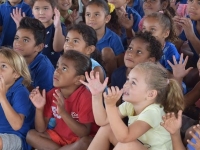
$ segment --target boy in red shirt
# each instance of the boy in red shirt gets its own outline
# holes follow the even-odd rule
[[[88,135],[93,135],[99,129],[94,122],[94,119],[92,111],[92,99],[90,91],[86,87],[80,83],[80,80],[85,80],[85,71],[89,72],[91,67],[90,59],[77,51],[69,50],[60,57],[58,61],[56,69],[54,73],[53,83],[55,88],[54,88],[46,94],[44,89],[42,95],[40,93],[38,88],[34,89],[30,94],[30,98],[32,102],[36,108],[35,121],[35,130],[30,130],[28,133],[26,138],[28,143],[33,147],[37,149],[65,149],[70,150],[79,149],[86,150],[89,145],[92,138]],[[54,117],[56,121],[56,126],[52,129],[47,129],[48,120],[53,117]]]

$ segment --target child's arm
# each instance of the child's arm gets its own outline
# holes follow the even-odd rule
[[[38,87],[31,91],[30,96],[29,96],[32,102],[36,108],[35,117],[35,128],[38,132],[42,132],[46,131],[47,127],[47,124],[49,120],[50,119],[44,118],[43,111],[44,113],[44,107],[46,103],[46,94],[45,90],[42,91],[42,95],[40,94],[39,87]]]
[[[6,97],[6,87],[5,82],[2,76],[0,78],[0,103],[6,117],[6,118],[8,121],[10,125],[15,131],[19,130],[22,126],[23,125],[25,116],[22,114],[16,112],[10,104]]]
[[[54,12],[55,13],[54,20],[54,24],[55,30],[53,42],[53,48],[55,52],[60,52],[64,49],[63,48],[65,41],[65,37],[62,32],[62,29],[60,19],[60,13],[55,7]]]
[[[16,28],[20,27],[19,26],[19,24],[22,18],[26,16],[24,12],[22,14],[21,8],[18,9],[16,6],[16,9],[13,9],[13,13],[10,13],[10,14],[16,25]]]
[[[80,82],[89,88],[89,89],[92,94],[92,104],[93,112],[96,124],[100,126],[103,126],[108,124],[109,123],[108,121],[106,112],[104,107],[103,106],[103,99],[102,94],[107,85],[108,79],[107,77],[103,83],[101,83],[99,78],[99,74],[97,71],[94,76],[94,71],[91,71],[90,74],[90,78],[87,72],[85,74],[87,82],[81,81]]]
[[[183,28],[186,36],[188,40],[189,40],[197,54],[198,54],[200,53],[199,44],[200,46],[200,41],[196,36],[194,32],[193,25],[191,20],[192,19],[183,17],[181,18],[180,19],[180,23],[179,23]]]
[[[135,121],[134,123],[127,127],[122,120],[121,117],[122,116],[119,110],[116,106],[116,103],[121,96],[123,91],[121,89],[120,91],[118,87],[111,87],[111,89],[108,89],[108,94],[104,93],[104,97],[106,106],[106,110],[109,122],[112,130],[117,140],[122,143],[130,142],[136,140],[150,129],[151,129],[151,126],[147,123],[143,121]]]
[[[182,113],[181,109],[178,113],[177,119],[174,113],[169,113],[164,116],[163,117],[163,123],[160,124],[170,133],[173,146],[173,150],[186,150],[186,149],[183,144],[181,138],[180,134],[180,130],[182,122]]]
[[[57,105],[57,111],[58,115],[62,116],[61,117],[67,125],[72,131],[74,133],[78,136],[81,137],[88,136],[90,133],[91,123],[87,123],[87,124],[80,123],[71,117],[71,113],[70,115],[65,109],[65,104],[64,102],[65,100],[62,94],[59,90],[56,90],[53,96],[54,96],[56,100],[52,101]],[[87,114],[86,114],[84,115],[89,115]]]

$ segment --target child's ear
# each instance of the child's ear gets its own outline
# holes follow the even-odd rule
[[[75,85],[79,86],[79,85],[83,84],[79,81],[81,80],[85,81],[85,76],[84,75],[81,75],[77,76],[75,83]]]
[[[156,60],[155,57],[151,57],[147,59],[149,60],[147,61],[155,63]]]
[[[108,23],[110,21],[111,17],[111,15],[107,15],[105,19],[106,23]]]
[[[171,31],[167,29],[167,30],[164,31],[164,36],[163,34],[164,37],[162,38],[167,38],[169,36],[170,32]]]
[[[14,78],[15,80],[19,78],[20,76],[18,73],[14,72]]]
[[[89,56],[95,51],[96,47],[93,45],[89,45],[91,46],[87,46],[86,54]]]
[[[156,98],[157,94],[157,90],[148,90],[147,93],[147,100],[154,100]]]
[[[169,2],[167,1],[163,1],[165,2],[162,2],[161,6],[162,10],[165,10],[169,4]]]
[[[44,43],[42,43],[36,46],[36,51],[39,52],[44,48]]]

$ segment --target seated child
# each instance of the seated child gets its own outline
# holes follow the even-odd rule
[[[16,10],[25,13],[23,14],[29,17],[33,17],[31,9],[31,7],[22,0],[7,0],[5,3],[0,5],[0,28],[2,28],[2,32],[0,31],[1,32],[0,37],[0,46],[7,46],[12,47],[14,39],[14,38],[16,31],[16,24],[13,18],[13,17],[12,13]]]
[[[92,103],[95,120],[96,123],[101,126],[89,147],[88,150],[109,150],[110,142],[115,146],[114,150],[121,150],[123,149],[130,150],[134,149],[139,150],[145,150],[149,149],[154,150],[172,150],[172,144],[170,135],[160,124],[162,117],[165,113],[173,111],[177,113],[179,110],[183,110],[184,106],[184,100],[181,88],[175,80],[168,78],[167,72],[158,65],[150,62],[147,62],[139,64],[132,69],[129,74],[126,82],[121,90],[117,87],[113,87],[109,88],[107,93],[103,91],[107,84],[108,79],[106,79],[102,85],[99,80],[98,73],[94,74],[92,71],[89,78],[88,72],[86,75],[87,82],[81,81],[84,84],[89,88],[92,94]],[[125,102],[118,107],[116,107],[116,103],[122,95],[122,97]],[[128,115],[129,119],[128,126],[125,125],[121,118],[127,117]],[[105,105],[106,109],[104,109],[102,102],[104,96]]]
[[[23,149],[26,150],[28,149],[28,145],[25,138],[28,131],[33,127],[34,117],[35,110],[29,98],[29,93],[26,87],[30,85],[31,79],[26,62],[23,57],[11,49],[5,48],[1,48],[0,51],[0,108],[0,150],[19,150]]]
[[[52,63],[54,67],[56,66],[59,56],[60,58],[60,53],[63,49],[63,47],[65,40],[66,33],[66,29],[65,25],[60,22],[60,14],[58,10],[56,8],[56,1],[54,0],[32,0],[32,10],[34,17],[42,22],[46,29],[46,35],[44,49],[43,47],[42,53],[47,56]]]
[[[111,80],[111,86],[117,86],[121,89],[125,83],[127,79],[127,76],[130,72],[137,64],[148,61],[151,62],[155,62],[159,61],[162,55],[162,48],[160,42],[156,40],[156,38],[149,32],[138,32],[140,33],[136,33],[135,37],[132,40],[128,48],[125,53],[124,60],[124,62],[125,66],[123,66],[115,70],[112,75]]]
[[[16,33],[15,38],[13,44],[13,49],[24,57],[29,67],[29,70],[31,74],[31,78],[32,82],[31,81],[31,86],[28,87],[29,91],[31,91],[38,86],[39,86],[40,89],[44,89],[47,91],[51,90],[53,87],[53,79],[52,81],[53,76],[54,68],[50,61],[46,56],[41,53],[40,53],[44,46],[45,38],[45,28],[41,22],[39,20],[26,17],[24,17],[21,21]]]
[[[92,106],[91,93],[85,86],[81,84],[79,80],[85,80],[85,76],[84,73],[91,70],[91,62],[89,58],[82,54],[76,51],[72,50],[68,50],[59,58],[56,69],[54,73],[53,84],[55,88],[47,93],[43,89],[42,96],[37,88],[32,91],[30,95],[30,99],[36,108],[35,125],[35,130],[30,130],[27,135],[26,139],[29,144],[33,147],[37,149],[58,149],[64,146],[67,148],[72,146],[78,149],[86,150],[91,140],[87,140],[92,138],[88,135],[93,135],[97,132],[97,127],[94,121],[92,110]],[[48,120],[53,117],[56,119],[56,124],[55,128],[51,129],[47,129]]]
[[[66,38],[66,40],[64,46],[64,52],[68,51],[69,50],[74,50],[78,51],[82,53],[91,59],[92,64],[92,68],[91,69],[95,71],[93,72],[99,72],[101,82],[103,82],[106,76],[106,74],[102,64],[102,58],[101,53],[97,50],[96,49],[97,38],[95,30],[91,27],[84,24],[76,24],[68,28],[68,32]]]

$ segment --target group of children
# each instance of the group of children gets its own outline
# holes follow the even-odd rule
[[[82,0],[84,9],[82,15],[78,13],[78,0],[33,0],[29,1],[17,0],[8,0],[0,5],[0,53],[0,150],[52,149],[67,150],[111,150],[131,149],[142,150],[184,150],[186,146],[190,150],[200,150],[200,129],[199,125],[189,128],[181,138],[180,132],[182,125],[182,116],[198,103],[200,96],[199,90],[200,86],[199,78],[200,62],[199,58],[200,32],[200,4],[198,0],[179,1],[171,0]],[[187,115],[193,119],[198,120],[192,116]],[[182,5],[186,6],[187,11]],[[124,118],[128,117],[128,121]]]

